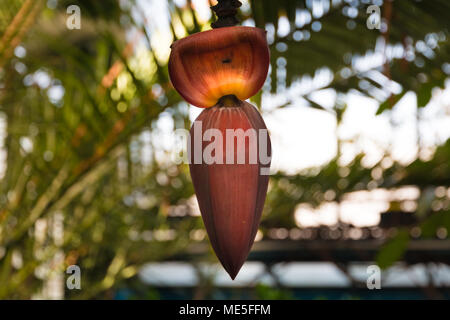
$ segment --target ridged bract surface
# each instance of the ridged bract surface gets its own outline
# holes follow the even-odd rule
[[[247,257],[254,241],[260,220],[268,185],[268,175],[261,175],[261,168],[270,168],[270,159],[261,165],[259,153],[260,137],[252,141],[248,139],[244,145],[238,143],[238,139],[234,138],[227,138],[227,129],[243,129],[243,133],[248,129],[266,129],[263,119],[254,106],[243,101],[235,100],[234,105],[225,107],[219,105],[204,110],[196,120],[197,126],[201,121],[202,133],[195,129],[195,122],[191,130],[190,161],[190,170],[202,216],[210,240],[215,253],[230,276],[234,279]],[[223,138],[223,148],[213,155],[222,159],[223,164],[214,163],[208,164],[203,160],[201,164],[194,164],[195,142],[201,141],[202,152],[215,140],[203,141],[201,135],[211,128],[219,130]],[[267,133],[263,138],[267,147],[266,155],[270,157],[271,153],[270,139]],[[256,163],[250,164],[250,153],[256,149],[258,154]],[[242,155],[243,151],[245,155],[245,164],[238,164],[238,154]],[[234,158],[234,164],[226,164],[227,153]],[[233,151],[226,147],[233,145]]]
[[[270,59],[269,49],[267,44],[265,31],[259,28],[237,26],[235,27],[226,27],[198,33],[177,41],[173,43],[169,63],[169,73],[172,84],[184,99],[195,106],[204,108],[215,106],[220,98],[227,95],[235,95],[241,100],[245,100],[256,94],[262,87],[267,76]]]

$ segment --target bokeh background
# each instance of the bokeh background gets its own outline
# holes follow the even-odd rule
[[[0,3],[0,299],[213,299],[217,298],[304,299],[450,299],[450,81],[450,3],[446,0],[417,1],[413,0],[244,0],[238,16],[243,25],[265,28],[271,51],[271,71],[262,91],[250,100],[259,107],[271,133],[274,157],[268,195],[260,228],[250,256],[234,283],[228,278],[211,250],[198,209],[187,165],[176,165],[172,159],[177,151],[173,133],[176,128],[188,128],[201,110],[185,103],[169,83],[167,65],[171,42],[193,33],[210,29],[212,0],[82,0],[7,0]],[[368,290],[366,284],[370,264],[381,267],[382,290]],[[81,270],[81,290],[68,290],[66,268],[77,264]],[[74,4],[81,8],[81,29],[67,29],[68,6]],[[376,22],[376,17],[366,12],[370,4],[380,6],[381,29],[369,29],[366,21]]]

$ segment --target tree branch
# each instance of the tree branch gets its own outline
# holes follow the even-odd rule
[[[214,11],[218,18],[215,22],[211,24],[212,28],[217,28],[233,26],[238,25],[239,21],[236,17],[237,12],[239,7],[243,4],[238,0],[218,0],[218,4],[210,8]]]

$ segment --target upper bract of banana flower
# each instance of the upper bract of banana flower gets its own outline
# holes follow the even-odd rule
[[[266,39],[265,31],[259,28],[251,27],[236,26],[220,28],[198,33],[177,41],[173,43],[169,63],[169,70],[170,78],[175,88],[186,101],[196,106],[204,108],[215,106],[220,98],[229,95],[234,95],[241,100],[245,100],[256,94],[264,84],[268,71],[270,59],[269,50]]]

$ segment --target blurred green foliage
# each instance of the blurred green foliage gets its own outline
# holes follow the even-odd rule
[[[287,290],[274,288],[270,286],[262,284],[258,284],[255,288],[256,296],[257,299],[262,300],[288,300],[293,299],[291,294]]]
[[[68,265],[77,264],[82,268],[83,291],[65,291],[66,298],[111,298],[111,292],[133,278],[144,263],[162,260],[185,249],[191,242],[190,230],[202,227],[201,219],[187,210],[187,219],[170,219],[169,214],[174,206],[184,206],[193,193],[187,166],[173,164],[165,151],[158,151],[158,140],[151,135],[158,132],[158,120],[170,116],[176,128],[190,128],[189,109],[170,85],[167,69],[167,59],[157,57],[151,39],[153,35],[133,13],[134,1],[44,1],[14,0],[0,5],[0,117],[6,132],[3,145],[6,155],[6,169],[0,185],[0,298],[48,297],[48,279],[56,273],[62,274]],[[447,0],[419,1],[383,1],[383,31],[366,29],[368,1],[322,1],[332,5],[321,15],[316,15],[311,1],[289,0],[278,1],[253,0],[239,12],[241,20],[269,30],[272,72],[263,93],[278,93],[296,81],[315,76],[326,67],[333,74],[332,80],[319,88],[284,102],[279,108],[290,106],[295,99],[305,99],[311,107],[333,113],[339,125],[346,108],[342,98],[351,90],[379,101],[378,113],[388,113],[408,91],[417,94],[418,107],[423,107],[430,101],[434,88],[443,87],[448,75],[443,66],[450,61],[448,15],[450,4]],[[290,175],[280,172],[272,176],[262,224],[263,231],[273,227],[291,227],[295,225],[293,213],[298,203],[322,204],[327,191],[333,189],[335,202],[351,191],[416,185],[424,196],[427,190],[450,185],[450,141],[438,147],[432,159],[415,161],[407,166],[396,163],[384,168],[380,162],[368,169],[362,162],[364,155],[356,156],[343,177],[338,154],[325,166]],[[210,22],[201,20],[191,5],[179,7],[172,1],[168,1],[172,39],[203,30]],[[356,69],[352,58],[374,54],[380,39],[413,54],[413,58],[394,56],[368,70]],[[433,236],[438,228],[450,229],[449,200],[441,199],[444,204],[440,210],[431,210],[429,198],[421,197],[426,209],[420,220],[424,236]],[[385,268],[401,258],[409,240],[409,231],[404,229],[380,251],[378,262]],[[69,3],[82,7],[82,30],[68,30],[65,26],[66,8]],[[326,88],[334,90],[339,98],[332,110],[312,100],[311,94]],[[286,299],[290,297],[286,292],[260,285],[255,288],[260,299]],[[373,77],[374,72],[400,84],[402,91],[394,95]],[[281,17],[288,18],[289,26],[287,34],[279,35]],[[296,22],[298,11],[310,17],[303,23]],[[373,168],[382,168],[382,176],[375,179],[372,174]],[[130,29],[138,30],[138,40],[126,35]],[[425,51],[415,50],[418,43],[428,44]],[[259,106],[265,95],[259,94],[254,99]],[[17,54],[18,45],[26,50],[26,54]],[[151,292],[144,298],[158,298],[157,293]],[[143,156],[144,147],[151,147],[152,152]]]

